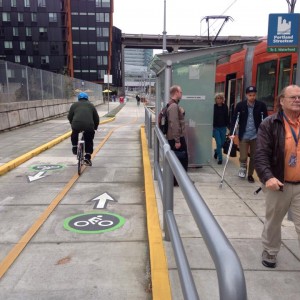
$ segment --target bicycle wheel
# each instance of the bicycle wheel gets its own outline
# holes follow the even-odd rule
[[[77,153],[78,165],[78,175],[81,175],[81,171],[83,163],[83,145],[80,143],[78,147]]]

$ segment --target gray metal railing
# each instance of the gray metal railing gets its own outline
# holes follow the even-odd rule
[[[194,219],[196,223],[215,265],[218,279],[220,300],[247,300],[247,293],[244,274],[240,261],[234,249],[227,238],[189,177],[174,153],[171,149],[165,137],[157,126],[154,127],[154,169],[155,179],[157,179],[160,192],[162,197],[165,235],[166,240],[171,241],[177,266],[184,299],[199,299],[199,297],[191,271],[184,248],[177,225],[174,213],[174,205],[173,201],[174,195],[173,180],[173,176],[175,176]],[[147,132],[152,132],[152,122],[144,122],[151,127],[146,129]],[[160,160],[161,155],[163,160],[163,167],[161,167]],[[148,135],[148,144],[150,139],[151,135]],[[164,151],[160,155],[160,149]]]

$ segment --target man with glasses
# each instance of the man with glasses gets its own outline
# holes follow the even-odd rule
[[[231,127],[231,131],[232,133],[238,116],[239,114],[239,123],[238,138],[239,136],[240,167],[238,175],[241,178],[245,178],[247,173],[247,169],[248,153],[250,153],[250,158],[248,170],[248,182],[254,183],[253,172],[254,174],[254,157],[256,146],[256,141],[257,131],[259,126],[263,119],[267,117],[267,108],[264,102],[256,100],[256,95],[257,91],[255,86],[250,86],[246,88],[246,100],[238,103],[235,108],[232,120]],[[231,138],[235,138],[232,135]]]
[[[175,153],[180,161],[185,170],[187,171],[188,165],[188,158],[187,147],[184,135],[185,133],[185,121],[184,119],[185,113],[182,107],[179,106],[179,103],[182,96],[182,90],[180,86],[175,85],[170,88],[170,100],[168,103],[167,115],[168,117],[168,129],[166,137],[171,148]],[[179,185],[174,177],[174,187]]]
[[[277,261],[277,255],[280,249],[281,243],[281,225],[284,218],[289,209],[298,235],[299,247],[300,245],[300,145],[299,141],[300,137],[300,87],[296,85],[291,85],[284,88],[278,96],[278,112],[272,115],[262,122],[259,128],[257,136],[257,145],[255,157],[255,168],[261,182],[264,184],[263,189],[266,193],[265,204],[266,207],[264,227],[262,234],[262,243],[263,247],[262,258],[262,264],[269,268],[275,268]]]

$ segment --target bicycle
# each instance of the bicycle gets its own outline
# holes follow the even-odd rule
[[[78,175],[81,175],[82,171],[83,164],[84,165],[85,165],[84,161],[85,149],[84,132],[85,131],[81,132],[81,138],[79,133],[79,138],[78,142],[77,151],[78,169]]]

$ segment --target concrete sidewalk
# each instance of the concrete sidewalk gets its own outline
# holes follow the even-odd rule
[[[256,176],[256,183],[252,184],[245,180],[240,179],[237,175],[239,162],[238,158],[231,158],[227,166],[222,189],[219,188],[224,165],[218,165],[216,160],[212,159],[211,165],[193,169],[189,168],[188,174],[219,224],[240,258],[245,276],[248,296],[248,300],[265,299],[280,300],[284,299],[295,300],[300,298],[300,251],[298,245],[298,238],[293,223],[285,219],[282,226],[282,248],[278,256],[277,269],[266,269],[261,263],[261,236],[264,219],[264,196],[262,191],[258,195],[253,194],[260,186]],[[219,299],[218,282],[215,267],[179,187],[175,187],[174,196],[174,208],[175,216],[196,284],[200,298],[206,300]],[[175,260],[170,242],[165,241],[172,292],[172,300],[183,299]],[[162,227],[162,207],[160,203],[160,218]],[[157,198],[160,198],[158,186],[156,185]]]

